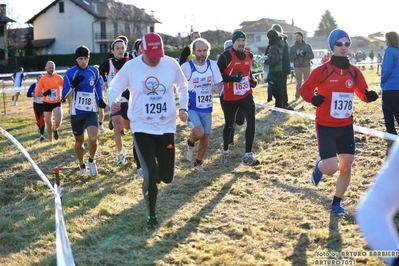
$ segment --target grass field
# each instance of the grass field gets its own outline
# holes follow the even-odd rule
[[[6,94],[6,114],[1,103],[0,126],[20,141],[32,158],[54,184],[53,168],[59,165],[63,195],[62,200],[68,233],[76,265],[314,265],[320,259],[326,259],[326,252],[367,251],[366,243],[359,232],[354,217],[357,204],[386,158],[387,142],[379,138],[359,133],[355,135],[357,145],[352,180],[342,203],[351,214],[343,218],[330,213],[330,205],[335,189],[336,176],[325,176],[317,188],[310,183],[310,176],[318,155],[313,121],[295,115],[273,114],[267,109],[257,109],[256,135],[253,150],[261,165],[254,167],[242,165],[245,125],[237,128],[235,139],[236,145],[230,156],[230,164],[226,166],[219,163],[219,152],[222,141],[223,118],[219,103],[215,103],[211,139],[204,163],[205,173],[197,173],[184,156],[185,141],[190,131],[186,124],[178,122],[175,180],[170,185],[160,184],[159,189],[157,211],[160,227],[152,233],[145,233],[146,210],[141,191],[142,180],[136,178],[136,170],[133,160],[131,134],[124,135],[124,145],[128,160],[120,166],[116,165],[117,154],[111,131],[99,135],[99,146],[97,160],[99,175],[93,178],[79,176],[77,160],[73,148],[74,142],[68,116],[67,105],[63,106],[64,113],[59,140],[52,143],[39,141],[30,99],[22,96],[18,106],[12,106],[11,94]],[[56,265],[55,245],[54,196],[19,150],[7,138],[1,137],[0,143],[0,265]],[[385,132],[380,100],[367,104],[355,99],[355,124]],[[301,100],[290,102],[299,113],[315,114],[312,105]],[[373,71],[365,69],[364,73],[371,89],[379,90],[379,76]],[[359,265],[384,265],[378,257],[351,257]],[[261,83],[255,90],[255,102],[266,104],[266,87]],[[289,98],[294,99],[294,83],[289,83]],[[109,117],[107,113],[105,125],[108,125]]]

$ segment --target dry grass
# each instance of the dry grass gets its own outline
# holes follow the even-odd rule
[[[359,232],[353,214],[361,197],[384,161],[386,154],[386,141],[378,138],[356,133],[357,148],[351,184],[344,199],[344,204],[352,214],[342,219],[330,213],[329,205],[334,193],[336,177],[324,177],[317,189],[310,183],[310,175],[318,156],[313,121],[286,114],[273,115],[266,109],[257,109],[257,128],[254,149],[255,155],[261,162],[261,166],[249,167],[241,164],[244,148],[244,125],[236,131],[236,149],[232,152],[230,165],[224,166],[219,164],[219,151],[222,140],[223,119],[219,104],[215,103],[211,141],[204,163],[207,173],[197,173],[183,156],[184,142],[189,133],[188,127],[179,122],[176,137],[177,151],[175,180],[170,185],[160,184],[157,207],[160,226],[155,232],[145,233],[145,207],[141,193],[141,180],[136,180],[131,147],[132,138],[128,133],[124,138],[128,158],[125,164],[116,167],[116,148],[110,131],[99,135],[99,147],[97,161],[100,175],[94,178],[78,176],[78,165],[73,149],[73,140],[66,105],[59,140],[53,144],[46,142],[39,142],[29,99],[23,99],[17,107],[12,106],[8,93],[6,105],[6,115],[2,112],[0,125],[20,141],[46,175],[52,180],[53,167],[60,166],[63,195],[62,200],[68,232],[76,264],[81,265],[314,265],[317,252],[366,250],[367,246]],[[54,199],[51,193],[21,153],[5,138],[0,138],[0,265],[55,265]],[[384,131],[380,98],[376,103],[366,104],[356,100],[355,116],[357,125]],[[365,70],[365,75],[371,87],[379,91],[379,78],[373,71]],[[292,101],[297,111],[314,114],[314,107],[302,101]],[[356,258],[357,265],[381,265],[382,261],[377,257]],[[266,87],[262,84],[256,89],[255,98],[258,103],[266,104]],[[289,98],[294,99],[294,84],[289,84]]]

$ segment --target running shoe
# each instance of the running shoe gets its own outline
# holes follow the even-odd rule
[[[228,164],[229,162],[229,150],[225,151],[222,147],[221,152],[221,163],[224,164]]]
[[[84,176],[86,173],[86,167],[82,168],[81,166],[80,169],[80,176]]]
[[[100,124],[98,128],[101,133],[104,133],[105,131],[104,127],[101,125]]]
[[[205,172],[204,167],[203,169],[202,163],[194,163],[194,167],[197,172]]]
[[[191,162],[193,159],[194,151],[194,147],[192,147],[186,143],[186,156],[185,156],[187,160]]]
[[[253,153],[251,151],[250,153],[246,153],[244,157],[243,158],[243,164],[251,166],[255,166],[260,164],[259,160],[258,160],[253,157]]]
[[[90,176],[94,177],[95,176],[98,174],[97,167],[95,161],[91,162],[88,162]]]
[[[42,142],[44,141],[44,136],[41,134],[39,139],[41,143]]]
[[[316,162],[316,164],[313,172],[312,175],[311,179],[313,184],[316,186],[318,185],[321,180],[321,179],[323,175],[323,174],[320,170],[318,166],[318,165],[321,160],[320,157]]]
[[[56,131],[53,131],[53,135],[55,140],[58,140],[59,138],[58,130],[54,130]]]
[[[340,202],[336,202],[335,204],[331,204],[331,210],[338,215],[341,216],[347,215],[348,213],[342,206]]]
[[[158,226],[157,216],[150,216],[147,218],[147,222],[146,231],[149,232],[156,230]]]
[[[125,160],[125,156],[123,152],[118,154],[117,165],[118,165],[124,162]]]

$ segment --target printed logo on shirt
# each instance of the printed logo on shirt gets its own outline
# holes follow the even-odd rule
[[[345,83],[345,86],[348,88],[353,88],[354,84],[352,80],[348,79]]]
[[[199,77],[195,77],[194,79],[193,77],[193,83],[199,83]]]
[[[145,80],[145,84],[144,85],[146,90],[150,92],[147,93],[147,95],[153,94],[157,95],[161,94],[162,95],[166,93],[166,87],[160,83],[160,82],[156,77],[152,76],[150,76]]]

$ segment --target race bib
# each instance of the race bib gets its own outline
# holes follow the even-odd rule
[[[207,89],[209,90],[203,90],[199,92],[197,90],[196,97],[196,107],[202,109],[208,108],[212,106],[213,100],[212,96],[211,89]]]
[[[351,116],[353,112],[353,102],[354,94],[352,93],[337,92],[333,92],[332,95],[330,114],[331,116],[338,119],[342,119],[347,118]]]
[[[142,105],[143,114],[146,120],[151,120],[155,121],[164,120],[166,117],[167,111],[169,106],[164,96],[162,95],[148,94],[150,95],[143,95],[143,102],[142,100],[143,107]]]
[[[94,97],[94,93],[91,93],[78,91],[76,92],[75,105],[75,109],[85,111],[89,111],[93,110],[93,106],[95,102]]]
[[[57,95],[57,91],[59,90],[55,89],[51,89],[51,94],[47,96],[46,97],[47,100],[49,100],[53,101],[58,99]]]
[[[244,95],[250,89],[249,80],[248,76],[242,77],[242,80],[239,82],[235,82],[233,83],[234,89],[234,95]]]

